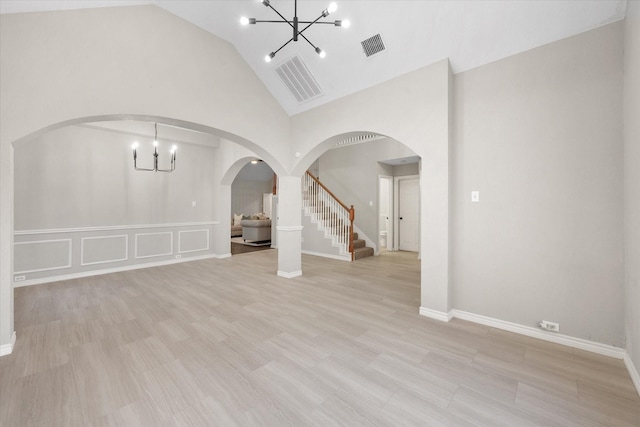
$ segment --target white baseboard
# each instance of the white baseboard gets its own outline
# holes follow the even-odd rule
[[[640,374],[637,369],[628,353],[625,351],[623,359],[638,394],[640,396]]]
[[[302,271],[300,270],[292,272],[286,272],[278,270],[277,274],[279,277],[288,278],[288,279],[298,277],[302,275]]]
[[[213,255],[213,258],[220,259],[224,259],[229,258],[233,255],[230,253],[225,253],[227,254]]]
[[[113,273],[140,269],[193,261],[216,258],[225,258],[224,255],[207,254],[205,255],[197,256],[153,262],[110,268],[109,269],[93,270],[65,275],[53,276],[35,279],[27,280],[20,282],[14,282],[14,288],[41,284],[87,277]]]
[[[16,333],[15,330],[12,334],[11,338],[9,343],[0,346],[0,357],[3,356],[11,354],[15,345],[16,339]]]
[[[351,258],[350,253],[348,256],[344,256],[332,254],[328,254],[310,251],[305,250],[301,250],[302,254],[303,254],[322,257],[333,259],[350,262]]]
[[[419,311],[420,315],[421,315],[437,320],[445,322],[447,322],[451,320],[451,315],[450,313],[442,312],[430,309],[424,307],[420,307]]]
[[[570,336],[542,330],[535,328],[484,316],[455,309],[451,310],[447,313],[437,311],[420,307],[420,314],[441,321],[448,321],[453,317],[472,322],[488,326],[555,343],[623,360],[625,353],[624,349],[609,345]]]

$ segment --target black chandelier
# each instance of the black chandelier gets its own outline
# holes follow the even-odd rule
[[[293,30],[293,37],[276,50],[268,54],[265,58],[265,62],[270,62],[280,50],[293,41],[296,42],[300,36],[310,44],[318,55],[322,58],[326,56],[325,52],[310,41],[303,33],[305,31],[314,24],[328,24],[340,27],[348,28],[350,24],[349,20],[319,21],[337,10],[336,2],[332,2],[327,9],[323,10],[320,16],[313,21],[300,21],[297,15],[297,0],[294,0],[294,15],[293,20],[288,20],[272,6],[270,0],[261,0],[262,4],[272,9],[282,20],[258,20],[254,18],[249,18],[243,17],[239,20],[242,25],[246,25],[260,23],[287,23]],[[300,31],[299,28],[300,24],[307,24]]]

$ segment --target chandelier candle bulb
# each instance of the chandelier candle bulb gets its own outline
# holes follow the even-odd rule
[[[153,143],[154,148],[153,157],[153,168],[141,168],[137,166],[137,152],[138,142],[134,142],[132,145],[134,165],[134,169],[140,171],[166,172],[169,173],[173,172],[175,168],[176,153],[177,149],[176,145],[173,145],[170,150],[170,169],[160,169],[159,166],[158,141],[157,138],[157,122],[154,126],[155,130],[155,135]]]

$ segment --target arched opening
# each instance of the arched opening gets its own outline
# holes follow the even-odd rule
[[[14,209],[13,281],[17,286],[33,284],[154,265],[206,258],[223,258],[229,255],[229,230],[230,194],[222,184],[238,158],[269,158],[274,171],[283,169],[267,152],[256,144],[218,129],[163,117],[117,115],[79,118],[47,127],[13,143]],[[153,169],[154,161],[153,139],[158,137],[158,172],[134,169],[132,142],[138,142],[137,165],[139,169]],[[167,173],[171,169],[169,148],[172,144],[177,146],[175,169]]]
[[[253,158],[240,160],[236,163],[245,162],[244,166],[238,171],[231,185],[231,215],[232,219],[231,232],[231,254],[236,255],[267,250],[276,247],[276,226],[275,216],[277,189],[277,176],[271,167],[261,159]]]
[[[420,189],[420,157],[406,145],[392,138],[372,132],[359,131],[336,135],[319,144],[301,160],[296,170],[299,174],[304,163],[308,169],[301,174],[305,175],[311,175],[344,205],[353,206],[355,211],[354,230],[357,234],[357,240],[363,242],[355,244],[355,258],[401,250],[420,253]],[[313,216],[313,208],[305,206],[303,210],[303,252],[340,258],[340,252],[327,243],[323,245],[321,234],[314,231],[323,228],[322,220]],[[380,192],[386,179],[391,182],[384,195]],[[386,194],[386,202],[381,204]],[[324,232],[325,238],[330,232]]]

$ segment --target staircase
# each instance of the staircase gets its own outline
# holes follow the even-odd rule
[[[358,239],[358,233],[353,233],[353,246],[354,250],[353,255],[353,260],[356,260],[374,255],[374,249],[366,246],[366,241],[362,239]]]
[[[358,238],[358,234],[353,231],[353,221],[355,217],[355,211],[353,206],[349,207],[338,199],[315,177],[308,170],[302,181],[302,202],[305,215],[323,231],[325,238],[331,240],[332,245],[339,248],[340,255],[348,256],[352,261],[374,255],[374,249],[366,246],[366,241]]]

